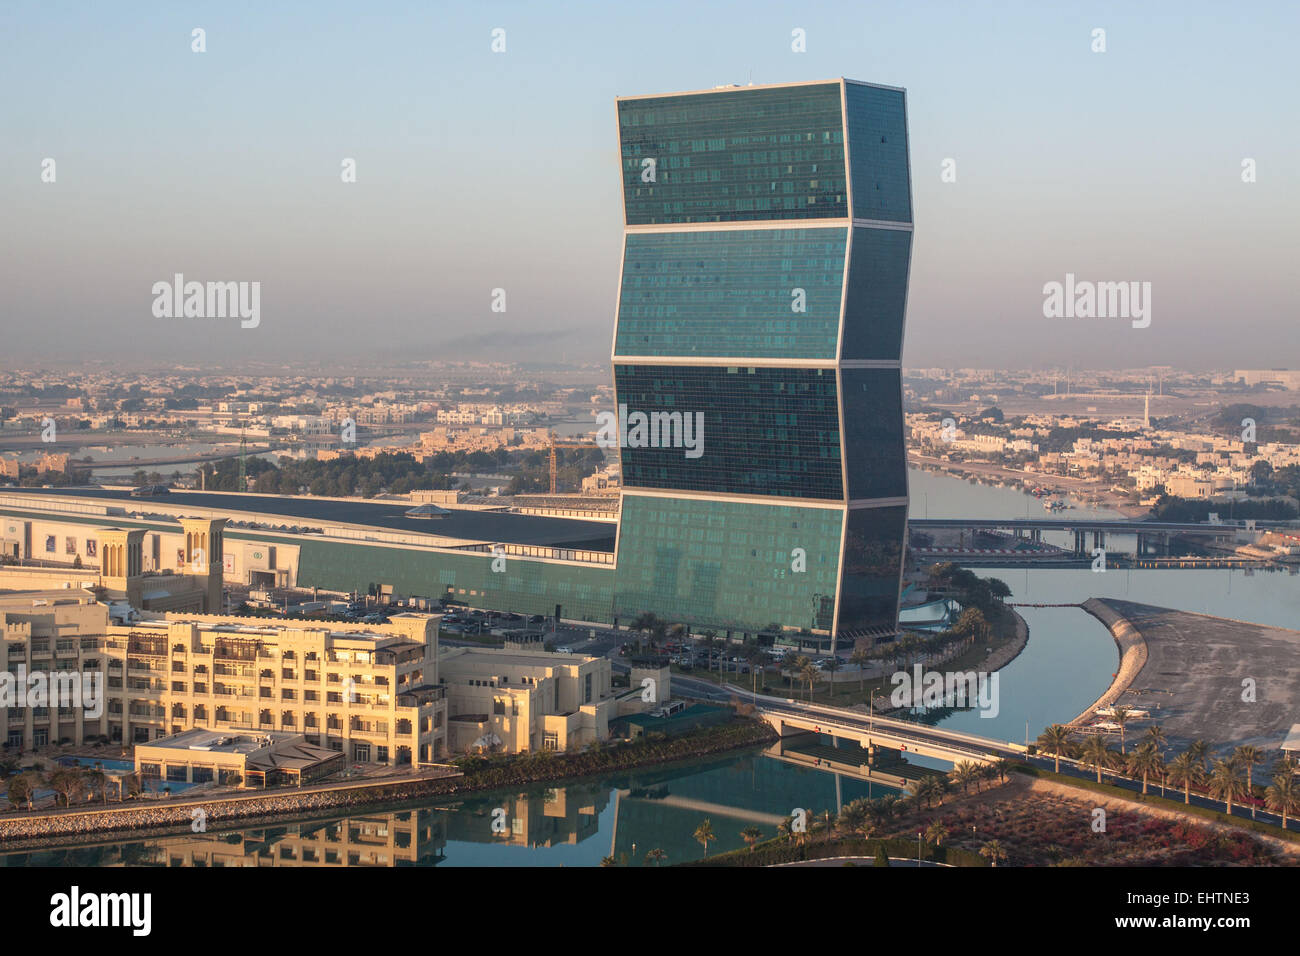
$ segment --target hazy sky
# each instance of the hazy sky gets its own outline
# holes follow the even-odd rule
[[[141,354],[201,364],[205,357],[400,356],[603,360],[610,353],[621,241],[615,96],[844,76],[908,88],[916,226],[904,361],[908,366],[1300,366],[1300,110],[1299,4],[1271,3],[816,2],[494,3],[6,3],[0,16],[0,360]],[[196,280],[260,280],[261,326],[242,330],[237,319],[155,319],[151,286],[180,272]],[[1044,319],[1042,286],[1070,272],[1082,279],[1151,282],[1151,326],[1136,330],[1124,319]],[[492,288],[507,289],[507,313],[489,311]],[[343,158],[356,158],[357,183],[340,182]],[[506,29],[506,53],[490,52],[494,27]],[[192,28],[206,30],[206,53],[191,52]],[[807,53],[791,52],[793,29],[806,30]],[[944,159],[956,159],[957,182],[940,182]],[[1242,159],[1256,160],[1257,182],[1242,183]],[[56,160],[56,182],[41,183],[43,159]],[[1091,52],[1096,27],[1106,29],[1106,53]]]

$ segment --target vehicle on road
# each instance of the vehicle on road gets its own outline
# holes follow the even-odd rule
[[[130,492],[130,496],[139,498],[152,497],[169,494],[170,489],[166,485],[156,484],[139,486]]]

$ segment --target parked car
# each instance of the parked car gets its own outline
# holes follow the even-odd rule
[[[143,498],[169,494],[169,489],[166,485],[156,484],[144,485],[133,489],[130,493],[131,497]]]

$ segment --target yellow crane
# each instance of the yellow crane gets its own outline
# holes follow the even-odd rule
[[[548,432],[550,442],[549,453],[549,488],[552,495],[557,494],[557,448],[575,448],[584,449],[592,447],[591,442],[575,441],[558,441],[553,431]]]

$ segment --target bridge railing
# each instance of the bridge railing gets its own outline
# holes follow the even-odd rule
[[[1008,750],[1024,753],[1026,749],[1025,745],[1007,741],[1001,741],[981,736],[897,718],[874,715],[785,698],[764,697],[758,694],[754,699],[757,706],[762,707],[762,700],[769,701],[774,709],[785,707],[797,713],[821,714],[829,719],[835,718],[874,723],[884,727],[920,732],[925,735],[942,737],[980,747]]]

